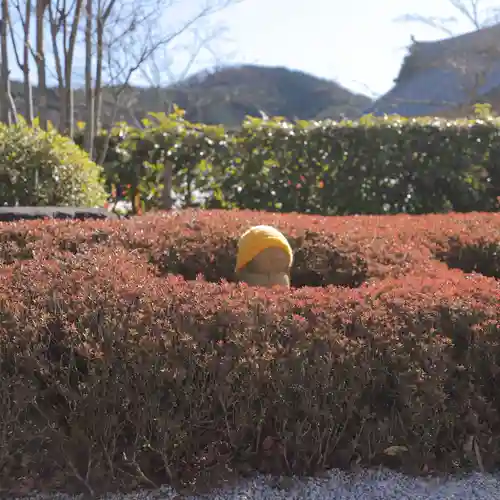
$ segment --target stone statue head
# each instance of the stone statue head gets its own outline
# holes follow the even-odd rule
[[[237,261],[235,270],[238,280],[254,286],[262,286],[271,287],[277,285],[290,287],[290,271],[293,261],[293,252],[288,241],[282,233],[274,227],[260,224],[249,229],[241,236],[238,244]]]

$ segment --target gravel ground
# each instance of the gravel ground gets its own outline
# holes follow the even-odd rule
[[[237,486],[215,491],[209,494],[197,496],[184,496],[168,487],[155,491],[144,491],[126,495],[115,495],[103,497],[107,500],[311,500],[450,500],[500,500],[500,474],[490,475],[476,473],[461,477],[423,479],[406,476],[385,470],[380,471],[365,471],[355,474],[348,474],[334,470],[323,478],[306,480],[273,478],[269,476],[261,476],[241,483]],[[74,500],[78,498],[62,495],[48,496],[34,495],[23,499],[40,500],[48,499],[57,500]]]

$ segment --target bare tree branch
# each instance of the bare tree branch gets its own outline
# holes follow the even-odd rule
[[[453,36],[454,34],[453,30],[447,27],[450,24],[456,23],[456,18],[452,17],[445,18],[439,17],[435,17],[423,16],[419,14],[407,14],[394,19],[398,22],[417,23],[426,25],[432,28],[442,32],[449,36]]]
[[[500,9],[499,8],[489,9],[485,9],[481,8],[481,0],[446,0],[457,13],[462,18],[466,20],[474,30],[479,30],[485,27],[498,22]],[[457,24],[458,20],[457,16],[446,17],[425,16],[417,13],[410,13],[394,19],[397,22],[406,22],[423,24],[442,32],[449,36],[453,36],[457,33],[449,26]]]
[[[224,30],[219,26],[207,28],[209,19],[220,11],[244,0],[146,0],[11,0],[16,21],[7,26],[15,60],[23,75],[27,115],[33,116],[30,84],[30,59],[34,59],[38,80],[36,99],[41,127],[46,128],[49,114],[56,105],[59,109],[59,130],[72,137],[74,128],[73,95],[77,95],[80,116],[85,113],[88,129],[98,130],[105,121],[107,126],[119,113],[132,117],[130,105],[134,92],[131,87],[138,81],[162,83],[164,77],[170,82],[189,75],[203,50],[217,60],[214,42],[222,36]],[[173,60],[179,67],[179,53],[185,67],[176,73],[172,68]],[[85,145],[91,152],[93,148],[89,135]],[[48,86],[53,80],[58,92]],[[81,98],[82,92],[86,96],[83,103]]]

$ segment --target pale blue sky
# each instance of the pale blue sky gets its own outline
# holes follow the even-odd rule
[[[381,94],[389,90],[398,72],[412,34],[419,40],[430,40],[447,37],[444,33],[418,23],[399,23],[394,20],[407,13],[444,17],[457,16],[457,22],[450,26],[456,34],[470,31],[472,27],[446,0],[245,0],[240,4],[232,7],[217,17],[228,27],[228,45],[232,50],[231,61],[283,66],[301,70],[336,81],[349,88],[367,94]],[[481,7],[485,10],[491,7],[500,6],[500,1],[482,0]]]
[[[214,65],[214,52],[226,64],[245,63],[287,67],[300,70],[335,81],[352,90],[374,97],[388,91],[397,75],[413,34],[419,40],[433,40],[447,37],[445,33],[420,23],[402,23],[395,20],[408,13],[447,18],[454,16],[458,21],[448,26],[457,34],[472,30],[473,26],[451,6],[450,0],[241,0],[241,1],[198,25],[195,32],[205,34],[221,27],[225,27],[225,33],[210,44],[213,53],[203,51],[191,69],[191,73]],[[158,55],[156,61],[161,69],[161,74],[146,70],[150,81],[163,86],[182,76],[197,38],[190,31],[167,47],[163,59]],[[223,0],[164,0],[169,6],[162,17],[159,29],[164,34],[175,32],[205,4]],[[78,47],[75,57],[74,85],[83,85],[84,45]],[[55,84],[55,73],[50,51],[50,41],[47,34],[48,77],[50,84]],[[487,16],[489,9],[500,7],[500,0],[479,0],[482,12]],[[146,86],[149,81],[138,71],[130,82]],[[11,55],[12,78],[21,79],[21,74]],[[31,75],[33,83],[37,82],[34,64]],[[463,4],[470,5],[471,0],[462,0]],[[16,23],[16,32],[20,29]]]

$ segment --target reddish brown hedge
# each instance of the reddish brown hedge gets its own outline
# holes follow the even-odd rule
[[[200,211],[190,210],[172,214],[156,214],[124,221],[76,222],[27,222],[16,224],[0,224],[0,263],[10,263],[20,259],[45,258],[60,252],[84,253],[94,246],[121,247],[141,252],[147,259],[155,263],[161,272],[178,274],[192,280],[201,273],[207,281],[232,280],[237,239],[241,233],[251,225],[262,223],[276,225],[288,236],[295,251],[295,264],[292,271],[292,285],[322,286],[331,284],[355,288],[367,280],[401,276],[410,271],[427,272],[428,268],[440,267],[440,262],[469,272],[475,271],[491,277],[500,277],[500,214],[482,213],[411,216],[316,217],[296,214],[280,215],[247,211]]]
[[[15,261],[0,269],[0,397],[2,401],[0,469],[1,487],[24,476],[35,484],[69,485],[72,479],[92,492],[118,484],[129,487],[192,478],[197,471],[255,468],[263,471],[309,473],[333,466],[386,464],[414,471],[476,466],[478,456],[487,470],[500,465],[500,283],[496,279],[449,269],[443,264],[417,268],[416,262],[431,262],[433,251],[444,251],[449,237],[462,234],[466,243],[491,236],[498,218],[479,215],[456,217],[447,225],[442,217],[427,218],[425,225],[416,218],[371,219],[319,220],[315,247],[326,253],[344,244],[365,257],[367,268],[390,277],[355,287],[298,288],[285,295],[281,289],[265,290],[224,282],[186,281],[180,276],[159,276],[155,260],[149,264],[143,253],[129,249],[146,248],[156,258],[173,247],[174,237],[183,234],[187,250],[177,249],[194,263],[204,248],[214,248],[217,241],[231,245],[240,228],[256,221],[246,214],[245,222],[222,217],[220,234],[211,218],[203,216],[189,228],[183,216],[139,219],[124,224],[32,225],[23,233],[18,224],[13,232],[41,258]],[[74,243],[73,252],[56,252],[51,259],[40,243],[57,242]],[[298,239],[303,217],[289,218],[284,228]],[[388,455],[387,449],[398,445],[407,448],[396,457]],[[217,258],[228,265],[234,256],[220,253]],[[97,242],[97,229],[108,236]]]

